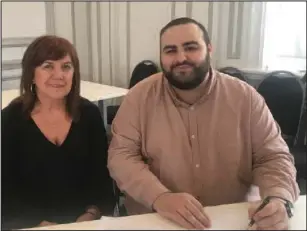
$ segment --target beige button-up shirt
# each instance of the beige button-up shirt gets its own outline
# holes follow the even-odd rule
[[[255,192],[259,195],[259,191],[251,188],[260,189],[261,196],[272,195],[278,195],[293,201],[297,199],[299,191],[296,181],[296,171],[293,163],[293,159],[286,144],[282,138],[279,127],[275,122],[264,100],[257,91],[246,83],[213,70],[213,75],[206,80],[206,89],[201,99],[192,105],[185,104],[177,98],[172,88],[160,72],[142,81],[129,91],[118,111],[112,125],[113,138],[110,145],[109,152],[108,166],[110,173],[126,196],[126,207],[129,214],[138,214],[152,211],[152,204],[159,195],[167,191],[178,192],[187,192],[193,195],[205,206],[240,202],[248,200],[250,193]]]

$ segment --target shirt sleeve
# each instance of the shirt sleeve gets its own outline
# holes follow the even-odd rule
[[[294,164],[294,159],[290,152],[288,147],[281,135],[281,131],[279,126],[274,119],[262,96],[252,89],[251,100],[251,137],[253,157],[253,180],[254,184],[259,186],[261,197],[263,198],[267,196],[279,196],[284,198],[293,202],[297,200],[299,195],[299,189],[296,180],[296,170]]]
[[[16,133],[16,128],[15,124],[10,119],[12,115],[9,110],[9,108],[5,108],[7,109],[2,110],[1,117],[2,117],[1,122],[1,150],[2,172],[2,219],[3,223],[6,223],[14,213],[14,209],[11,203],[13,203],[18,198],[16,194],[17,184],[15,172],[12,170],[15,168],[14,163],[14,159],[16,155],[16,146],[14,145],[14,141]]]
[[[124,99],[117,113],[112,125],[112,140],[109,149],[108,167],[111,175],[116,182],[119,188],[135,200],[150,209],[152,209],[152,205],[158,196],[165,192],[169,191],[149,169],[149,166],[144,161],[141,151],[141,139],[140,112],[142,96],[137,94],[136,89],[132,89]]]
[[[99,208],[103,215],[113,215],[113,213],[116,201],[113,189],[113,182],[109,174],[107,167],[107,156],[108,144],[106,132],[102,118],[99,110],[96,105],[92,105],[90,113],[88,119],[90,124],[89,128],[90,140],[90,160],[91,174],[89,178],[89,182],[90,184],[88,189],[89,195],[88,202],[88,206],[96,206]]]
[[[2,163],[1,168],[2,178],[2,209],[1,224],[3,229],[16,229],[35,226],[41,221],[33,219],[27,219],[27,212],[30,213],[31,208],[27,202],[23,198],[21,194],[24,191],[20,188],[21,182],[22,183],[18,172],[20,160],[19,159],[19,145],[18,145],[20,137],[18,133],[20,132],[21,120],[22,113],[20,104],[11,104],[2,110],[1,117],[1,159]]]

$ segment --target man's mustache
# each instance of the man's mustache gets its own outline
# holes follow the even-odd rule
[[[177,63],[173,65],[172,65],[171,69],[173,70],[174,68],[184,65],[188,65],[192,67],[196,67],[195,66],[194,64],[187,61],[185,61],[181,63]]]

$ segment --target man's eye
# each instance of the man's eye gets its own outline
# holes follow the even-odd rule
[[[187,47],[186,50],[191,51],[198,49],[196,48],[198,47],[194,47],[190,46],[192,47]]]
[[[177,51],[175,50],[170,50],[166,51],[166,53],[175,53]]]

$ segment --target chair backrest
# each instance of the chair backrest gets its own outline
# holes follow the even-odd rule
[[[304,99],[303,108],[300,119],[298,131],[296,136],[294,145],[296,148],[305,149],[306,149],[307,145],[307,138],[306,125],[307,127],[306,121],[307,117],[306,119],[307,101],[307,97],[306,90],[304,87]]]
[[[301,82],[295,75],[290,72],[284,71],[276,71],[270,73],[266,75],[260,84],[257,90],[264,98],[274,118],[281,128],[282,133],[287,136],[291,136],[294,139],[296,136],[298,131],[298,127],[303,107],[304,95],[304,91],[303,86]]]
[[[306,84],[306,72],[305,75],[301,78],[303,79],[301,79],[304,84]]]
[[[218,71],[222,73],[230,75],[240,79],[241,80],[247,82],[247,79],[242,71],[237,68],[233,67],[223,67],[225,68],[220,68]]]
[[[137,64],[132,73],[132,75],[130,81],[129,88],[131,88],[139,82],[144,79],[158,72],[159,70],[156,64],[152,61],[149,60],[145,60]]]

